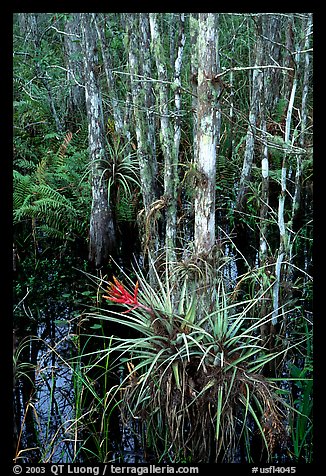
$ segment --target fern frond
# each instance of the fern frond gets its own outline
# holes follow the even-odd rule
[[[36,167],[34,162],[25,158],[19,158],[14,161],[14,166],[22,170],[22,171],[26,171],[27,173],[31,173],[34,171]]]
[[[68,234],[64,231],[57,228],[58,227],[53,227],[48,224],[42,224],[37,227],[43,236],[45,236],[49,238],[63,240],[63,239],[72,240],[72,239],[69,234]]]
[[[35,209],[35,213],[40,214],[42,214],[47,215],[51,210],[53,214],[54,213],[59,210],[62,213],[69,213],[75,214],[75,211],[71,204],[64,203],[63,201],[58,201],[47,197],[43,197],[43,198],[36,200],[33,205],[34,205]]]
[[[24,176],[15,171],[14,176],[15,187],[14,188],[14,211],[13,218],[14,224],[27,220],[37,219],[40,226],[50,227],[51,231],[51,237],[57,236],[62,239],[65,235],[73,232],[80,233],[84,232],[82,222],[79,217],[75,205],[66,197],[46,184],[38,184],[32,181],[32,176]]]
[[[40,184],[42,184],[46,183],[46,175],[47,162],[46,158],[42,158],[38,165],[37,166],[35,173],[35,176],[37,180]]]
[[[13,209],[16,210],[23,206],[27,197],[30,197],[33,193],[34,189],[34,185],[32,179],[30,175],[23,175],[14,169],[13,174]]]
[[[58,159],[60,159],[59,165],[63,165],[64,161],[64,158],[66,153],[67,147],[71,141],[73,136],[72,132],[68,131],[61,145],[60,146],[58,153],[57,152]]]
[[[227,200],[231,199],[232,193],[234,189],[234,185],[235,175],[236,170],[234,164],[223,155],[219,155],[216,160],[216,187],[218,191],[217,196],[217,202],[218,206],[224,206]]]
[[[136,207],[137,203],[135,200],[134,194],[126,193],[125,189],[121,189],[119,195],[117,207],[116,212],[116,217],[118,222],[131,222],[136,219],[137,211]]]
[[[47,198],[59,204],[63,207],[72,208],[70,209],[75,210],[75,209],[73,205],[69,199],[56,190],[49,186],[50,185],[44,184],[46,185],[40,185],[37,189],[37,191],[39,195],[39,197]]]

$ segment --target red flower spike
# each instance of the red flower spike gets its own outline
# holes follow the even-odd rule
[[[138,297],[137,299],[139,289],[139,285],[138,280],[135,286],[133,295],[130,294],[115,276],[113,276],[113,283],[110,281],[107,292],[108,294],[107,296],[103,296],[104,299],[108,299],[112,302],[128,305],[133,307],[122,313],[129,312],[139,307],[140,307],[153,314],[153,310],[142,304],[138,302]]]
[[[119,281],[118,279],[113,276],[114,283],[109,283],[108,291],[108,295],[103,297],[113,302],[132,305],[138,305],[137,297],[138,291],[138,281],[136,284],[134,292],[134,296],[130,294]]]

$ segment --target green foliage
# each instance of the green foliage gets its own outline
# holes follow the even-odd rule
[[[111,140],[106,141],[108,160],[99,159],[98,162],[103,169],[102,176],[107,176],[108,197],[115,210],[117,221],[131,221],[136,218],[138,200],[140,183],[139,178],[139,166],[136,153],[131,153],[131,142],[124,143],[121,137],[113,136]],[[91,171],[92,163],[87,166],[87,171]]]
[[[119,194],[119,198],[117,203],[116,212],[116,218],[118,222],[132,222],[136,220],[137,215],[138,193],[135,192],[133,196],[129,193],[127,193],[123,187]]]
[[[87,364],[83,358],[90,341],[90,338],[85,341],[82,336],[76,335],[74,341],[74,345],[76,349],[76,356],[69,361],[69,366],[73,373],[74,392],[75,404],[75,417],[72,423],[75,435],[83,434],[85,437],[75,445],[76,451],[75,457],[78,462],[80,457],[89,461],[106,463],[112,460],[112,444],[113,442],[111,425],[113,416],[117,410],[118,403],[111,405],[108,399],[111,384],[109,371],[110,363],[110,354],[106,352],[105,358],[99,360],[89,356]],[[97,380],[102,384],[95,386],[93,385],[95,376]],[[107,349],[111,346],[104,340]]]
[[[217,206],[221,206],[230,205],[230,203],[234,198],[234,187],[236,175],[236,170],[235,164],[224,156],[219,153],[216,158],[216,198]]]
[[[288,102],[286,98],[280,98],[273,114],[273,119],[276,123],[280,123],[284,117],[285,116],[288,104]]]
[[[17,346],[14,350],[13,355],[13,373],[14,381],[17,382],[26,379],[33,385],[33,382],[30,375],[30,371],[35,370],[35,366],[29,362],[24,361],[23,355],[31,344],[30,340],[30,336],[27,337],[25,337],[19,341]]]
[[[125,196],[132,197],[132,193],[134,188],[139,186],[139,182],[138,161],[135,153],[130,153],[130,144],[128,143],[124,144],[120,138],[119,138],[111,144],[107,141],[108,153],[108,160],[105,171],[109,172],[108,186],[109,194],[109,198],[113,188],[116,192],[120,188],[122,189]]]
[[[283,70],[279,98],[271,117],[267,117],[268,138],[269,176],[268,216],[265,222],[269,265],[251,270],[245,250],[238,251],[249,272],[241,276],[232,294],[223,277],[223,267],[219,261],[213,269],[202,257],[191,257],[188,262],[175,262],[172,276],[156,273],[150,282],[140,269],[123,279],[133,286],[137,278],[140,285],[139,300],[143,307],[110,307],[87,315],[91,337],[82,345],[83,336],[73,336],[78,356],[71,365],[75,386],[76,417],[71,427],[85,454],[104,463],[110,458],[111,418],[115,411],[127,420],[144,421],[142,445],[152,450],[161,461],[188,462],[209,459],[231,461],[238,447],[244,450],[246,461],[252,462],[252,441],[258,437],[270,461],[287,457],[294,461],[310,462],[312,458],[312,375],[311,336],[292,315],[292,302],[287,301],[286,286],[299,295],[301,310],[312,304],[312,281],[303,277],[290,283],[281,283],[282,326],[286,327],[290,341],[280,339],[280,348],[272,352],[262,344],[261,326],[269,323],[275,268],[273,258],[279,246],[278,206],[282,162],[286,149],[284,141],[284,120],[288,104],[289,71]],[[70,14],[38,14],[39,37],[37,42],[14,16],[14,47],[13,116],[14,120],[13,169],[14,190],[13,197],[14,242],[21,257],[19,277],[15,283],[15,303],[23,302],[27,308],[15,307],[15,321],[19,322],[27,309],[38,318],[43,303],[58,292],[81,307],[92,298],[101,305],[101,292],[84,289],[77,300],[75,290],[64,288],[65,268],[73,268],[75,256],[81,253],[72,245],[86,245],[91,202],[90,164],[88,154],[87,119],[85,111],[72,118],[74,136],[58,132],[53,106],[64,129],[68,96],[74,80],[67,77],[63,30]],[[251,230],[253,254],[259,259],[259,250],[254,249],[263,229],[260,213],[262,204],[261,143],[261,120],[256,122],[254,160],[243,211],[234,210],[234,206],[245,150],[252,93],[251,89],[258,29],[256,15],[219,14],[219,66],[225,87],[218,106],[221,120],[220,138],[216,159],[216,208],[221,219],[217,224],[221,232],[225,220],[230,228],[240,222]],[[197,79],[190,76],[193,47],[188,38],[195,22],[186,14],[185,31],[186,37],[181,75],[181,115],[177,118],[173,115],[175,87],[173,69],[179,43],[177,13],[164,13],[158,19],[160,28],[159,59],[165,58],[170,122],[180,121],[182,132],[179,158],[180,184],[177,223],[181,243],[185,237],[181,230],[184,215],[189,217],[188,240],[193,228],[192,205],[196,196],[198,173],[194,165],[193,121],[196,116],[196,97],[189,91]],[[107,134],[107,160],[100,163],[107,182],[110,201],[117,222],[136,222],[141,195],[136,139],[132,142],[116,136],[113,122],[109,118]],[[298,228],[289,229],[292,245],[289,255],[285,256],[282,272],[294,263],[309,268],[312,254],[311,193],[313,164],[311,150],[307,147],[307,153],[297,157],[287,152],[287,188],[284,215],[287,229],[291,219],[291,208],[297,167],[301,167],[301,207]],[[104,32],[115,82],[114,92],[131,137],[135,137],[135,117],[130,99],[130,79],[125,66],[128,61],[125,18],[122,14],[99,14],[98,23]],[[290,133],[294,148],[301,144],[304,52],[297,63],[299,74]],[[279,357],[285,358],[283,368],[288,372],[290,391],[277,387],[262,374],[266,366]],[[112,118],[112,91],[108,91],[104,68],[100,68],[99,78],[105,116]],[[156,183],[159,193],[163,193],[164,167],[160,142],[157,136],[156,151],[159,173]],[[294,14],[294,43],[303,40],[306,30],[302,14]],[[305,142],[311,143],[313,116],[309,83]],[[279,40],[271,44],[286,44],[290,15],[282,15],[283,30]],[[154,116],[157,135],[160,128],[160,108],[146,108],[146,114]],[[280,48],[280,65],[287,64],[289,48]],[[27,368],[16,359],[16,374],[22,377]],[[25,329],[28,333],[37,320],[27,319]],[[157,92],[157,77],[153,71],[151,87]],[[64,266],[57,258],[70,254]],[[307,341],[307,347],[296,347],[298,340]],[[113,337],[112,324],[122,331]],[[290,419],[282,412],[286,401]],[[111,376],[122,378],[113,386]],[[94,337],[98,346],[89,350]],[[291,440],[284,443],[283,436],[287,433]],[[99,390],[96,376],[104,384]],[[142,69],[135,81],[142,81]],[[265,82],[265,92],[273,89]]]
[[[271,166],[274,169],[280,169],[282,165],[282,160],[284,156],[286,148],[286,145],[284,141],[283,137],[279,136],[280,135],[270,136],[269,149],[269,151],[272,159]]]
[[[80,217],[72,201],[46,183],[45,178],[44,165],[41,163],[37,168],[34,176],[25,176],[14,170],[13,219],[14,225],[24,222],[32,222],[39,239],[44,236],[61,239],[73,239],[73,234],[83,234],[83,222],[80,221]]]
[[[64,115],[65,100],[68,89],[64,87],[65,74],[62,69],[54,67],[63,60],[63,52],[60,42],[53,41],[54,30],[48,28],[51,16],[47,14],[39,14],[37,18],[40,33],[44,27],[44,34],[38,43],[34,37],[27,41],[19,30],[17,14],[14,19],[14,100],[13,105],[14,127],[14,153],[13,202],[14,240],[19,243],[25,242],[32,232],[33,240],[28,240],[31,253],[40,240],[61,243],[74,240],[76,236],[85,237],[90,205],[90,185],[86,182],[80,182],[85,168],[86,150],[85,144],[76,136],[64,155],[60,154],[59,146],[66,136],[55,131],[55,124],[52,107],[49,98],[50,93],[58,116]],[[40,76],[40,71],[46,77],[48,88]]]
[[[253,311],[264,296],[265,290],[256,293],[254,298],[236,303],[229,300],[220,272],[214,269],[215,278],[213,287],[197,288],[187,274],[183,273],[170,279],[167,275],[161,279],[156,272],[157,285],[149,284],[141,272],[136,271],[140,291],[138,297],[135,289],[133,303],[126,304],[124,313],[109,309],[87,313],[90,320],[120,325],[137,333],[131,337],[110,336],[110,348],[100,356],[98,363],[108,354],[113,357],[111,371],[115,372],[122,363],[127,366],[128,372],[121,384],[110,390],[111,405],[123,394],[122,411],[124,420],[141,416],[145,424],[146,445],[151,445],[159,461],[177,462],[190,460],[198,462],[218,461],[231,462],[239,445],[250,446],[254,431],[259,435],[267,453],[267,460],[272,461],[275,448],[286,441],[286,432],[283,423],[284,414],[281,410],[284,403],[276,391],[276,387],[268,382],[260,372],[266,364],[295,347],[295,343],[277,352],[269,353],[261,344],[257,333],[261,325],[268,322],[269,316],[258,317]],[[207,293],[212,293],[212,309],[206,309],[199,303]],[[172,295],[178,295],[178,302],[172,302]],[[124,295],[131,297],[132,292],[124,290]],[[112,292],[116,284],[110,285],[108,293]],[[132,283],[128,276],[124,275],[126,281]],[[250,451],[247,460],[252,461]]]
[[[313,458],[313,450],[312,446],[313,432],[312,412],[313,408],[313,379],[306,376],[311,374],[311,370],[307,367],[302,370],[293,364],[290,367],[290,371],[295,380],[294,384],[297,388],[297,392],[298,396],[293,404],[296,410],[292,414],[291,419],[291,434],[293,446],[293,457],[296,462],[312,462]]]
[[[85,167],[88,162],[88,153],[82,141],[82,134],[66,135],[50,132],[43,134],[38,129],[36,137],[28,137],[28,132],[23,127],[22,131],[17,132],[14,141],[15,154],[14,159],[13,184],[13,220],[17,234],[14,238],[18,243],[23,241],[22,233],[33,234],[33,238],[34,246],[40,241],[53,240],[59,244],[67,241],[74,241],[76,237],[85,237],[87,232],[91,195],[89,182],[83,179]],[[23,106],[31,105],[26,100]],[[25,150],[22,144],[28,145]],[[41,160],[36,158],[42,156]]]
[[[289,422],[291,430],[291,443],[292,441],[291,456],[295,462],[302,462],[309,463],[313,461],[313,365],[313,336],[311,324],[306,320],[299,317],[300,313],[296,318],[300,321],[291,332],[306,336],[306,342],[301,347],[300,355],[294,355],[292,359],[287,364],[291,378],[293,400],[289,418]]]

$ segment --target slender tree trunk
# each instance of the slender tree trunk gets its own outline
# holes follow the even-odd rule
[[[263,140],[262,148],[261,171],[261,181],[262,185],[261,190],[260,222],[260,261],[262,266],[267,261],[268,253],[268,249],[267,232],[268,230],[267,223],[269,204],[269,169],[268,150],[266,132],[266,121],[263,116],[261,123],[262,136]]]
[[[283,157],[281,173],[281,191],[279,196],[278,213],[279,240],[279,247],[275,270],[275,282],[273,288],[273,304],[272,323],[275,327],[278,321],[278,317],[282,309],[283,305],[279,297],[282,267],[284,259],[287,255],[289,257],[290,244],[289,242],[290,238],[288,230],[288,227],[285,222],[285,201],[287,193],[287,175],[288,159],[287,152],[285,152]],[[294,103],[298,80],[297,72],[294,77],[288,105],[284,139],[285,144],[289,145],[290,143],[291,123]],[[298,54],[296,58],[298,59]]]
[[[307,120],[307,100],[309,88],[309,79],[311,66],[310,65],[310,54],[309,50],[310,46],[310,39],[312,28],[312,14],[308,14],[305,29],[306,33],[303,48],[305,52],[304,58],[303,87],[301,105],[301,128],[299,141],[299,145],[303,148],[305,147]],[[300,209],[301,197],[301,188],[302,166],[302,156],[297,154],[296,163],[295,186],[292,206],[291,229],[292,229]]]
[[[126,131],[124,127],[123,118],[121,110],[118,99],[117,90],[115,80],[112,71],[112,67],[110,53],[110,49],[107,43],[104,32],[104,27],[100,23],[99,13],[97,14],[94,20],[101,48],[103,64],[107,82],[108,89],[111,105],[112,114],[114,119],[114,125],[116,133],[123,137],[125,137],[130,141],[130,135],[129,131]]]
[[[282,96],[284,98],[289,101],[289,99],[294,78],[294,58],[292,53],[294,50],[294,21],[293,14],[289,14],[287,21],[287,23],[284,27],[286,34],[286,40],[285,49],[286,53],[283,62],[283,66],[289,68],[293,68],[293,70],[288,72],[283,75]]]
[[[241,210],[243,206],[248,184],[250,178],[254,153],[254,149],[256,129],[258,115],[259,101],[261,94],[263,75],[262,71],[257,66],[262,65],[263,51],[262,28],[262,19],[260,15],[257,19],[257,37],[256,50],[255,65],[256,69],[253,70],[252,81],[251,103],[249,117],[249,122],[246,139],[246,144],[243,165],[240,180],[236,203],[236,209]]]
[[[92,165],[92,203],[90,223],[89,246],[89,260],[97,269],[108,262],[109,256],[113,251],[115,244],[115,230],[112,213],[109,202],[108,197],[107,172],[105,170],[105,163],[108,160],[105,145],[105,130],[103,116],[101,94],[98,77],[98,66],[99,62],[97,44],[97,38],[93,14],[83,13],[81,16],[81,24],[83,37],[84,51],[86,108],[88,117],[89,144],[90,158]]]
[[[294,183],[294,192],[292,202],[292,208],[290,218],[286,224],[285,219],[285,198],[288,193],[287,186],[288,157],[285,153],[283,158],[281,180],[281,193],[279,197],[278,219],[280,239],[279,249],[277,258],[275,274],[275,282],[273,292],[273,316],[272,323],[275,325],[279,320],[280,312],[288,305],[283,296],[280,296],[280,285],[282,277],[289,286],[286,297],[287,301],[291,300],[292,294],[292,288],[291,284],[294,278],[294,273],[291,264],[293,261],[292,248],[293,250],[293,240],[292,235],[294,222],[300,207],[301,169],[301,163],[302,159],[299,154],[296,158],[296,164],[297,166]],[[292,88],[289,96],[284,139],[285,144],[289,145],[294,145],[296,139],[294,131],[291,137],[291,124],[296,93],[299,79],[302,75],[299,64],[301,49],[309,50],[309,38],[312,30],[312,16],[308,15],[306,23],[303,23],[303,30],[306,34],[301,43],[299,40],[295,46],[296,54],[293,62],[296,66],[293,78]],[[307,84],[309,75],[309,57],[305,56],[303,79],[303,87],[301,107],[301,132],[305,131],[306,119],[304,111],[306,107]],[[304,134],[299,137],[299,146],[304,147]],[[289,33],[292,37],[293,31],[289,29]],[[286,259],[287,263],[283,263]]]
[[[80,23],[80,13],[71,13],[70,18],[66,21],[65,28],[64,42],[66,66],[67,70],[67,78],[69,86],[69,93],[66,118],[66,127],[73,132],[76,131],[78,119],[85,111],[85,90],[83,86],[84,82],[83,73],[83,65],[81,44],[79,40],[81,36]]]
[[[170,207],[169,212],[169,217],[170,227],[167,226],[166,232],[167,234],[166,240],[167,246],[173,247],[176,246],[177,220],[177,198],[179,179],[178,175],[179,157],[181,134],[182,113],[181,108],[181,72],[185,40],[185,18],[184,13],[178,14],[178,22],[177,24],[179,28],[178,32],[177,49],[176,58],[174,64],[174,95],[175,111],[174,128],[173,151],[173,160],[175,169],[173,179],[175,188],[173,192],[173,206]],[[169,231],[169,227],[173,228],[171,233]]]
[[[193,125],[192,123],[193,139],[193,154],[194,158],[197,157],[197,97],[198,75],[198,50],[197,46],[198,36],[198,14],[190,14],[189,26],[190,30],[190,37],[191,57],[190,68],[191,80],[192,102],[192,117]]]
[[[167,261],[172,264],[175,260],[176,234],[177,200],[178,178],[178,152],[174,147],[174,138],[173,127],[170,120],[168,72],[167,68],[169,60],[166,56],[165,51],[163,46],[162,33],[159,26],[159,13],[149,13],[151,36],[151,47],[154,57],[157,71],[159,95],[160,127],[160,132],[161,144],[164,160],[164,185],[165,213],[165,244]]]
[[[155,128],[154,111],[155,101],[152,89],[152,84],[149,79],[151,76],[151,60],[149,47],[150,37],[148,14],[144,13],[138,14],[126,14],[126,24],[128,39],[128,62],[131,81],[131,89],[137,141],[137,152],[139,160],[141,188],[143,200],[144,208],[143,249],[144,253],[148,252],[153,259],[158,251],[159,242],[158,231],[156,223],[156,213],[157,187],[156,183],[157,171]]]
[[[261,304],[259,305],[261,317],[269,315],[271,308],[270,300],[272,292],[266,290],[270,287],[270,279],[271,271],[268,266],[270,245],[267,238],[269,230],[268,223],[269,199],[269,157],[267,141],[267,122],[271,117],[278,103],[280,94],[280,69],[271,69],[263,70],[263,84],[260,92],[261,94],[258,107],[259,113],[261,140],[261,183],[260,206],[260,226],[259,231],[260,235],[259,258],[261,286],[263,297]],[[261,27],[262,39],[262,64],[274,63],[276,65],[280,65],[280,17],[276,15],[275,16],[263,15]],[[260,329],[262,337],[268,342],[271,350],[274,344],[272,337],[274,334],[274,329],[272,324],[268,322],[261,325]]]
[[[228,157],[231,161],[233,158],[235,144],[234,129],[235,124],[234,115],[234,73],[232,70],[230,73],[230,82],[229,80],[230,88],[230,106],[229,111],[230,131],[229,129],[230,140],[229,138],[230,146],[228,156]],[[233,66],[233,64],[230,65]]]
[[[217,15],[210,13],[199,13],[198,54],[198,83],[197,94],[198,98],[197,121],[198,128],[197,135],[197,154],[196,158],[197,178],[197,185],[195,201],[195,229],[194,233],[195,245],[195,252],[199,254],[208,255],[215,243],[215,207],[216,151],[218,133],[217,126],[217,86],[214,79],[217,74]]]
[[[259,232],[260,236],[259,257],[259,262],[261,269],[261,290],[264,295],[260,307],[261,318],[268,315],[269,309],[266,292],[266,287],[269,287],[269,280],[270,270],[266,266],[268,263],[268,242],[267,238],[268,228],[269,193],[269,168],[268,151],[266,129],[265,107],[264,98],[261,98],[260,105],[260,124],[262,136],[261,157],[261,182],[260,227]],[[270,324],[264,323],[260,329],[262,337],[267,337],[269,333]]]
[[[282,23],[282,17],[277,14],[272,15],[263,15],[262,22],[262,33],[265,50],[265,64],[275,64],[275,66],[281,65],[281,45]],[[264,71],[265,104],[266,120],[271,117],[277,106],[280,98],[281,84],[281,70],[276,67],[275,69],[271,68]]]
[[[176,55],[175,57],[176,51],[176,38],[177,36],[176,31],[178,27],[177,20],[177,15],[179,14],[173,13],[169,14],[166,15],[168,15],[169,43],[169,54],[170,68],[173,69],[174,67],[175,61]]]
[[[177,50],[177,54],[174,65],[174,83],[175,93],[174,97],[175,105],[175,112],[174,135],[174,149],[175,159],[178,166],[178,160],[180,144],[181,134],[181,71],[183,54],[185,42],[185,34],[184,27],[185,17],[183,12],[179,16],[179,20],[178,24],[179,28]],[[177,175],[177,169],[176,172]]]

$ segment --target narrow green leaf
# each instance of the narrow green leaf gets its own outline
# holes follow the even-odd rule
[[[179,375],[179,371],[178,362],[173,362],[172,364],[172,368],[176,384],[178,389],[181,391],[180,380]]]

